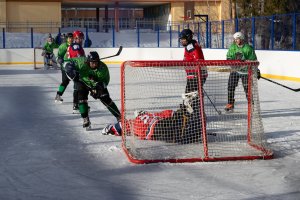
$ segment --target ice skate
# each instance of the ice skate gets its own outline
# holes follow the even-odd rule
[[[111,129],[113,127],[110,123],[110,125],[108,125],[101,131],[102,135],[114,135],[114,134]]]
[[[117,123],[114,125],[108,124],[110,125],[108,125],[101,131],[102,135],[109,135],[120,136],[121,134],[121,126],[120,122],[118,123]]]
[[[73,104],[73,112],[71,113],[75,114],[79,114],[80,113],[78,104]]]
[[[230,113],[234,111],[234,104],[227,104],[225,108],[223,109],[228,113]]]
[[[83,128],[87,129],[85,130],[90,130],[91,128],[91,123],[89,119],[89,117],[85,117],[87,118],[83,118]]]
[[[57,94],[55,98],[55,103],[63,103],[63,100],[59,94]]]

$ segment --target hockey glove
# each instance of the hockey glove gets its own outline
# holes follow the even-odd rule
[[[91,96],[95,99],[100,99],[100,98],[104,93],[105,86],[104,85],[102,82],[98,82],[95,87],[91,90]]]
[[[261,78],[261,74],[259,69],[257,69],[257,79],[259,80]]]
[[[73,63],[66,63],[65,66],[65,70],[67,77],[71,80],[78,81],[79,79],[79,74],[76,69],[75,66],[75,64]]]

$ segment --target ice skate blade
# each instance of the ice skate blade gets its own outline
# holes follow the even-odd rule
[[[92,130],[92,128],[90,124],[88,127],[85,127],[85,130],[88,131]]]
[[[225,110],[225,114],[229,114],[234,112],[234,110]]]
[[[80,114],[80,111],[78,110],[73,110],[72,114]]]
[[[62,104],[63,102],[64,101],[56,100],[55,99],[55,103],[58,104]]]

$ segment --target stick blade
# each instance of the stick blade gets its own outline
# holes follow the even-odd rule
[[[118,51],[116,55],[120,55],[121,51],[122,53],[123,46],[120,46]]]

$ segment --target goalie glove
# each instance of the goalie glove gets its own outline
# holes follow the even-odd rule
[[[66,62],[64,66],[67,77],[71,80],[78,81],[79,79],[79,74],[76,69],[75,66],[75,64],[73,63],[68,62],[67,64]]]
[[[193,100],[193,99],[197,97],[197,92],[189,92],[191,93],[186,93],[182,94],[183,102],[185,106],[187,111],[188,111],[188,113],[192,114],[194,110],[193,109],[191,105],[191,104]]]

